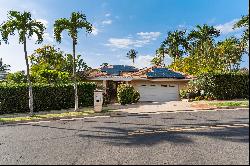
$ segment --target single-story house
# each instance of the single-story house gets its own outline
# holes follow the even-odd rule
[[[104,66],[92,73],[88,79],[91,81],[97,82],[98,84],[102,84],[104,88],[106,93],[108,93],[112,96],[116,96],[116,91],[117,87],[120,83],[124,83],[133,85],[135,89],[139,91],[140,95],[140,101],[171,101],[180,100],[179,93],[181,88],[182,90],[193,77],[189,75],[183,74],[185,73],[176,72],[170,69],[162,67],[156,66],[140,69],[140,70],[132,66],[120,65],[111,65],[109,66]]]
[[[6,79],[6,77],[8,73],[3,71],[0,71],[0,81]]]

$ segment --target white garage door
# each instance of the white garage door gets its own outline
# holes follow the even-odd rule
[[[137,90],[139,91],[141,98],[140,96],[140,101],[175,101],[179,99],[178,85],[176,84],[171,84],[167,83],[161,84],[157,84],[151,83],[153,84],[145,84],[137,85]]]

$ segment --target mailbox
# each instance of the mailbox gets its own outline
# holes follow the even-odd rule
[[[94,111],[97,112],[101,112],[102,111],[103,99],[103,91],[97,90],[95,90],[94,93]]]

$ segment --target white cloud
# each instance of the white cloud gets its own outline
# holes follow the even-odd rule
[[[134,66],[140,69],[143,68],[152,66],[151,61],[152,60],[154,56],[152,55],[142,55],[138,56],[135,60],[135,62]],[[119,61],[123,64],[128,65],[133,65],[132,62],[132,60],[128,59],[122,59]],[[171,64],[172,60],[169,56],[166,56],[165,59],[165,64],[167,65]]]
[[[105,45],[118,48],[122,48],[137,47],[142,47],[150,42],[150,40],[135,40],[128,38],[111,38],[107,41],[109,41],[109,43]]]
[[[141,38],[151,40],[155,40],[162,34],[159,32],[140,32],[136,34],[139,35]]]
[[[108,24],[106,25],[112,24],[112,20],[106,20],[102,21],[102,23],[103,25]]]
[[[111,15],[112,14],[109,13],[105,14],[105,17],[110,17]]]
[[[109,41],[109,43],[105,45],[110,46],[111,46],[119,48],[126,48],[134,44],[133,40],[129,39],[117,38],[111,38],[107,41]]]
[[[95,27],[93,27],[92,33],[94,36],[98,35],[99,31],[100,30]]]
[[[114,47],[111,49],[117,48],[121,48],[138,47],[142,47],[148,44],[150,44],[150,42],[155,40],[162,34],[159,32],[138,32],[136,38],[137,36],[137,39],[133,39],[133,38],[130,34],[128,37],[124,38],[111,38],[108,40],[108,44],[104,44],[107,46]]]
[[[237,29],[233,29],[234,25],[239,19],[235,19],[231,21],[223,24],[216,25],[215,27],[218,31],[219,29],[221,33],[224,34],[228,34],[234,32],[242,30],[240,29],[242,28]]]

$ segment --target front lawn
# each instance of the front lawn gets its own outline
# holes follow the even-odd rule
[[[0,117],[0,122],[13,122],[28,121],[39,120],[48,119],[59,118],[72,117],[85,116],[89,115],[94,114],[94,113],[93,109],[84,109],[82,110],[77,112],[73,111],[70,112],[56,113],[40,114],[38,113],[32,116],[17,116],[19,115],[12,117]]]
[[[221,102],[215,102],[207,103],[212,106],[223,107],[234,107],[245,106],[249,106],[249,101],[225,101]]]

